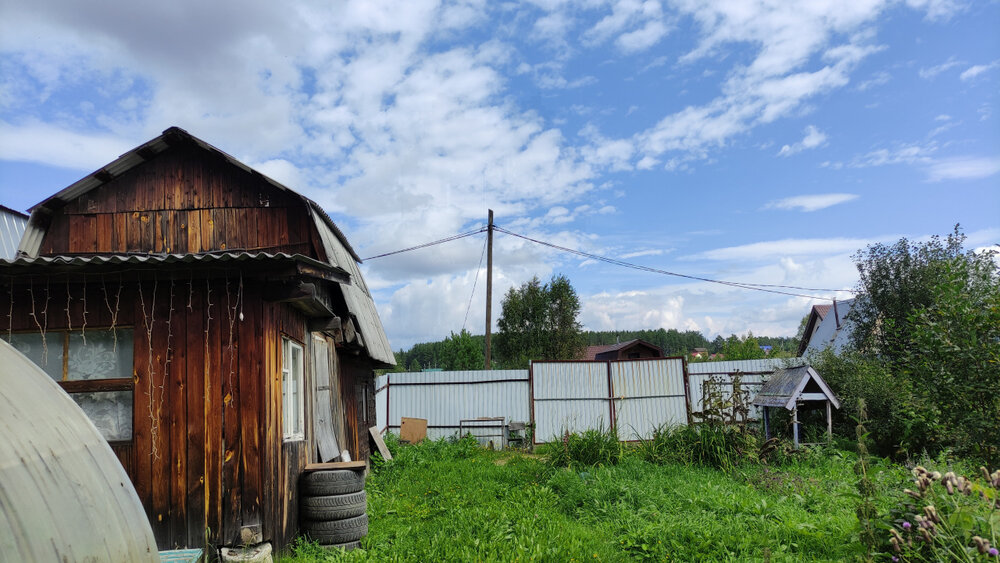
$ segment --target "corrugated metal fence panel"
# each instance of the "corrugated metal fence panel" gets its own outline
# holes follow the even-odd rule
[[[388,375],[376,376],[375,385],[376,392],[375,396],[376,414],[376,426],[383,435],[387,428],[387,407],[388,389],[386,386],[388,379]]]
[[[612,362],[610,366],[611,370],[616,420],[619,437],[626,440],[649,439],[654,429],[664,425],[687,424],[687,414],[684,384],[684,361],[678,357],[659,360]]]
[[[704,362],[688,362],[688,374],[721,373],[731,373],[736,371],[747,372],[771,372],[786,367],[804,365],[804,358],[771,358],[748,360],[735,360]]]
[[[738,371],[743,373],[742,382],[750,392],[750,401],[754,397],[762,384],[770,374],[779,369],[786,367],[802,365],[806,362],[801,358],[767,358],[751,360],[735,360],[715,362],[696,362],[688,364],[689,380],[692,410],[696,412],[702,410],[705,393],[705,385],[714,377],[723,387],[722,393],[728,396],[732,394],[732,381],[731,374]],[[757,407],[752,406],[748,416],[752,419],[758,419],[762,411]]]
[[[543,442],[560,437],[565,432],[581,432],[589,429],[610,428],[611,422],[610,418],[608,378],[608,364],[604,362],[537,362],[532,364],[532,377],[536,442]]]
[[[528,422],[530,418],[528,375],[527,370],[491,370],[487,371],[417,372],[386,374],[384,381],[380,378],[376,383],[385,387],[376,395],[378,408],[384,408],[386,413],[379,423],[379,427],[398,432],[402,417],[421,418],[428,420],[428,437],[434,439],[453,435],[458,431],[461,420],[483,417],[502,417],[510,421]]]

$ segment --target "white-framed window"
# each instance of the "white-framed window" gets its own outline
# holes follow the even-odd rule
[[[302,345],[286,337],[282,337],[282,378],[283,436],[284,440],[304,440],[304,394],[303,349]]]

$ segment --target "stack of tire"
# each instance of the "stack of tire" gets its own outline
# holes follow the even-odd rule
[[[364,472],[344,469],[311,471],[302,475],[300,485],[300,527],[304,535],[317,542],[324,547],[350,550],[359,547],[361,538],[367,535],[368,529],[367,502],[364,487]]]

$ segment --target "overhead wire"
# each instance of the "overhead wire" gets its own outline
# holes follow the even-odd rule
[[[726,281],[680,273],[641,265],[605,256],[590,253],[566,247],[510,231],[497,225],[493,226],[496,231],[543,246],[589,259],[632,269],[709,283],[750,290],[804,298],[833,301],[833,298],[782,290],[787,289],[801,291],[844,293],[854,293],[854,290],[844,289],[818,288],[789,285]],[[369,257],[362,260],[371,260],[430,247],[475,235],[486,231],[488,227],[484,226],[473,230],[414,246]],[[485,240],[467,312],[463,328],[466,324],[486,248]]]
[[[464,331],[467,323],[468,317],[470,312],[478,281],[479,273],[482,268],[482,264],[486,251],[487,243],[487,239],[484,239],[483,246],[478,266],[477,265],[476,274],[466,313],[463,322],[462,330]]]
[[[486,227],[481,227],[481,228],[430,242],[425,243],[411,247],[398,250],[377,255],[362,259],[364,261],[376,259],[411,251],[425,248],[475,235],[486,231]]]
[[[785,291],[774,289],[779,287],[812,291],[851,291],[849,290],[833,290],[810,288],[800,288],[792,286],[782,286],[775,284],[759,284],[725,281],[679,273],[641,265],[565,247],[516,233],[495,225],[494,229],[505,234],[544,246],[590,259],[633,269],[699,281],[752,290],[791,296],[832,301],[832,298]]]

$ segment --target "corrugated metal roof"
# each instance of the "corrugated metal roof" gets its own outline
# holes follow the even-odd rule
[[[349,310],[354,316],[357,322],[357,329],[363,339],[363,343],[372,359],[390,366],[396,365],[395,358],[381,322],[373,299],[362,276],[358,262],[350,247],[345,245],[342,237],[325,215],[319,213],[313,208],[313,218],[329,262],[344,269],[351,275],[352,284],[339,284]]]
[[[285,253],[243,252],[227,251],[227,252],[184,254],[108,254],[88,256],[47,256],[30,258],[26,256],[10,259],[0,259],[0,266],[6,270],[22,268],[26,271],[43,267],[48,271],[62,267],[68,270],[88,267],[110,265],[156,265],[181,263],[186,264],[199,264],[241,262],[285,261],[305,264],[346,276],[351,274],[341,268],[322,262],[301,254],[290,255]]]
[[[0,205],[0,258],[5,259],[15,258],[19,244],[27,225],[28,220],[27,216],[21,213]]]
[[[781,407],[791,410],[795,405],[796,401],[801,400],[802,393],[810,381],[815,381],[823,394],[836,408],[840,408],[839,401],[818,373],[811,366],[800,366],[793,368],[780,370],[774,373],[763,386],[753,401],[753,404],[758,406]]]

